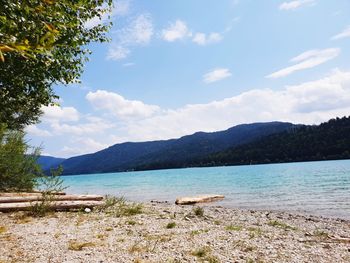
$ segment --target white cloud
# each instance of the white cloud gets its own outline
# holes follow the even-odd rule
[[[239,124],[256,122],[277,121],[287,121],[295,123],[301,123],[312,124],[319,123],[338,116],[350,115],[350,71],[346,72],[335,70],[328,76],[319,80],[303,83],[299,85],[288,86],[280,90],[264,89],[255,89],[223,100],[210,102],[206,104],[196,104],[190,105],[174,110],[161,111],[162,113],[140,121],[128,123],[128,140],[140,141],[147,140],[174,138],[193,133],[197,131],[205,131],[210,132],[224,129]]]
[[[95,92],[89,92],[86,97],[86,98],[96,109],[100,109],[107,110],[114,115],[120,118],[143,118],[148,117],[154,114],[161,109],[155,105],[150,105],[146,104],[141,101],[133,100],[128,100],[116,93],[103,90],[98,90]]]
[[[43,118],[45,120],[53,122],[60,121],[78,121],[79,119],[79,112],[73,107],[69,107],[51,106],[43,106],[42,109],[44,113]]]
[[[294,10],[299,8],[305,5],[313,5],[317,2],[314,0],[295,0],[293,1],[283,2],[279,7],[280,10]]]
[[[79,145],[77,146],[64,146],[60,152],[59,152],[61,156],[66,156],[68,157],[80,155],[82,154],[93,153],[108,147],[108,145],[103,143],[101,143],[91,138],[75,138],[69,143],[72,145]]]
[[[141,14],[134,19],[125,27],[115,32],[114,31],[114,36],[118,39],[110,45],[107,56],[107,59],[116,60],[120,60],[126,58],[131,52],[130,48],[135,46],[144,45],[148,44],[151,40],[154,33],[153,23],[152,20],[151,15],[147,14]]]
[[[204,75],[203,76],[203,81],[206,83],[210,83],[222,80],[223,79],[230,77],[232,75],[229,69],[225,68],[218,68],[209,72]]]
[[[165,41],[172,42],[174,41],[183,39],[192,35],[191,31],[188,28],[185,22],[181,20],[176,20],[176,22],[172,24],[167,28],[162,30],[162,37]]]
[[[337,40],[350,37],[350,25],[340,33],[332,37],[331,40]]]
[[[53,133],[57,135],[67,134],[72,135],[90,135],[101,134],[107,130],[114,127],[115,125],[105,120],[98,118],[94,118],[87,121],[89,122],[76,124],[75,125],[69,124],[63,124],[58,122],[54,122],[50,124],[50,128],[51,128]]]
[[[290,62],[300,62],[294,65],[283,69],[266,76],[268,78],[279,78],[284,77],[298,71],[315,67],[335,58],[340,54],[340,49],[338,48],[328,48],[330,49],[314,50],[310,50],[305,52],[290,60]]]
[[[130,54],[131,50],[122,46],[110,46],[108,50],[107,57],[107,59],[114,60],[120,60],[125,58]]]
[[[26,132],[31,135],[41,137],[48,137],[53,136],[53,134],[46,130],[38,128],[36,125],[30,125],[25,128]]]
[[[123,45],[144,45],[149,43],[154,33],[153,24],[152,19],[150,14],[142,14],[138,16],[129,24],[129,25],[117,31],[118,37],[120,41],[119,42]]]
[[[215,33],[216,32],[212,33],[209,33],[211,34],[207,35],[204,33],[196,33],[193,38],[192,41],[198,44],[199,45],[206,45],[220,42],[223,38],[221,34],[219,33]]]

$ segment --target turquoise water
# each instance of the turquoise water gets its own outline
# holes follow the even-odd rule
[[[154,200],[174,202],[176,197],[200,194],[208,194],[212,193],[225,195],[226,199],[215,204],[224,206],[247,209],[279,210],[312,214],[350,219],[350,159],[340,161],[329,161],[259,165],[180,169],[117,173],[83,175],[63,176],[64,182],[68,186],[67,193],[109,194],[123,196],[130,200],[137,201],[147,201]]]

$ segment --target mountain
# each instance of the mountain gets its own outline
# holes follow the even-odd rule
[[[343,117],[334,119],[316,126],[305,126],[305,125],[276,134],[273,134],[247,144],[241,145],[237,147],[232,147],[223,151],[212,154],[195,162],[190,165],[198,166],[202,164],[219,165],[228,165],[251,164],[287,162],[310,161],[322,160],[345,159],[350,159],[350,117]]]
[[[56,167],[60,165],[65,159],[63,158],[59,158],[48,156],[40,156],[37,161],[38,164],[41,165],[41,166],[43,170],[47,170],[51,168],[52,167]]]
[[[141,142],[129,142],[115,145],[95,153],[78,156],[67,159],[61,163],[64,169],[63,174],[81,174],[111,172],[134,170],[185,167],[190,163],[214,153],[233,147],[248,143],[262,137],[292,129],[298,126],[289,123],[279,122],[269,122],[267,123],[261,123],[245,124],[236,126],[224,131],[209,133],[201,132],[175,139],[159,141]]]

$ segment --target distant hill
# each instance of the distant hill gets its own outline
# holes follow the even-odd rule
[[[270,135],[250,143],[231,148],[205,157],[190,164],[195,166],[212,165],[232,165],[249,164],[272,163],[287,162],[310,161],[322,160],[345,159],[350,159],[350,117],[343,117],[334,119],[316,126],[301,126],[297,128],[287,130],[281,133]]]
[[[64,170],[63,174],[81,174],[111,172],[134,170],[185,167],[189,164],[194,163],[198,160],[206,157],[211,154],[244,144],[246,144],[263,137],[292,129],[298,126],[289,123],[279,122],[269,122],[267,123],[261,123],[245,124],[236,126],[224,131],[209,133],[201,132],[175,139],[159,141],[141,142],[135,143],[129,142],[115,145],[95,153],[83,155],[66,159],[62,163]]]
[[[63,158],[59,158],[48,156],[40,156],[38,159],[38,164],[40,164],[43,170],[47,170],[51,168],[52,167],[56,167],[60,165],[65,159]]]

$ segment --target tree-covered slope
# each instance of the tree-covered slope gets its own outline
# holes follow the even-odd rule
[[[41,167],[44,170],[46,170],[52,167],[56,167],[60,165],[65,159],[63,158],[58,158],[49,156],[45,156],[41,155],[38,159],[37,162]]]
[[[198,165],[202,164],[213,165],[229,165],[246,164],[269,163],[283,162],[306,161],[342,159],[350,159],[350,117],[344,117],[330,120],[317,126],[302,126],[277,134],[270,135],[250,143],[229,149],[210,155],[195,162],[191,165]]]
[[[101,151],[95,153],[69,158],[62,163],[64,170],[63,174],[80,174],[125,171],[139,169],[156,169],[165,168],[186,167],[188,163],[199,158],[203,158],[208,155],[225,149],[243,144],[271,134],[278,133],[295,127],[292,123],[274,122],[269,123],[259,123],[239,125],[224,131],[209,133],[199,132],[192,135],[182,137],[178,139],[159,141],[132,143],[131,142],[114,145]]]

